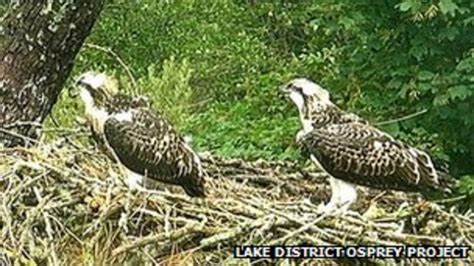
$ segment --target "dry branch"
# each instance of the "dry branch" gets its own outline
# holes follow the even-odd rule
[[[191,199],[179,188],[153,183],[147,184],[157,190],[153,193],[130,192],[124,184],[118,167],[103,155],[77,142],[77,136],[69,136],[74,145],[60,140],[28,149],[20,148],[0,150],[0,253],[14,263],[23,264],[32,260],[37,263],[64,264],[105,263],[105,264],[154,262],[171,264],[177,261],[200,263],[248,263],[230,259],[233,245],[303,244],[326,245],[433,245],[458,244],[472,247],[474,240],[473,213],[462,214],[455,209],[448,210],[441,206],[420,200],[417,196],[401,193],[359,190],[361,197],[351,213],[343,216],[325,215],[316,212],[315,205],[328,200],[328,187],[321,173],[303,168],[292,162],[249,161],[222,158],[208,154],[201,154],[208,176],[208,199]]]

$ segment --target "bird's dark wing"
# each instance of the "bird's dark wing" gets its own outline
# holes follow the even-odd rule
[[[327,125],[334,124],[358,123],[368,125],[368,121],[352,113],[345,112],[336,106],[334,104],[323,109],[321,108],[313,108],[311,113],[307,115],[307,118],[312,121],[313,127],[316,128]]]
[[[198,156],[191,149],[179,134],[173,128],[171,124],[158,113],[148,108],[130,109],[131,115],[128,119],[124,119],[116,115],[107,119],[104,125],[104,132],[107,143],[117,156],[121,163],[132,171],[146,176],[156,180],[177,185],[181,185],[190,196],[204,196],[204,180],[201,165]]]
[[[397,141],[387,134],[368,125],[357,123],[335,124],[319,128],[305,135],[300,141],[330,175],[348,182],[383,189],[392,189],[408,191],[435,190],[443,190],[440,186],[437,173],[429,156],[423,152]]]

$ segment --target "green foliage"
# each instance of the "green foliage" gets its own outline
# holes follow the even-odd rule
[[[449,0],[423,1],[419,0],[353,1],[346,0],[257,2],[253,1],[210,1],[198,0],[172,1],[136,1],[114,0],[108,4],[88,41],[112,49],[120,55],[138,78],[141,90],[153,99],[157,108],[164,110],[185,134],[192,133],[194,146],[227,155],[286,159],[295,158],[294,135],[298,128],[295,108],[286,100],[279,98],[277,87],[295,76],[304,76],[314,80],[330,90],[333,98],[337,104],[374,122],[400,117],[426,109],[426,113],[404,121],[384,126],[383,129],[408,142],[428,150],[433,154],[449,161],[456,175],[473,174],[474,142],[474,37],[474,2],[467,0]],[[117,71],[118,75],[125,76],[115,59],[98,50],[85,48],[76,61],[76,73],[91,69]]]
[[[289,122],[285,122],[281,113],[276,113],[272,116],[264,115],[260,116],[250,100],[246,100],[238,102],[212,105],[207,112],[195,115],[188,121],[189,123],[183,130],[191,133],[195,138],[193,145],[198,148],[205,149],[210,149],[229,156],[251,159],[265,158],[272,159],[294,159],[298,155],[293,142],[294,136],[297,130],[297,126],[296,115],[289,127]]]
[[[306,21],[303,26],[297,23],[300,35],[292,41],[286,39],[284,43],[294,43],[290,51],[301,51],[297,56],[300,65],[304,65],[305,70],[300,72],[313,77],[320,77],[321,83],[331,89],[336,100],[341,100],[342,106],[374,120],[384,120],[391,117],[399,117],[425,109],[427,113],[417,118],[398,123],[396,130],[391,132],[405,140],[418,145],[428,140],[426,147],[438,156],[450,159],[457,173],[473,173],[472,160],[474,156],[474,137],[473,133],[474,113],[472,109],[474,102],[473,62],[472,58],[474,39],[472,1],[441,1],[437,2],[410,0],[401,2],[395,1],[327,1],[305,7],[306,12],[295,12],[297,21]],[[411,140],[414,131],[419,138]]]
[[[0,0],[0,15],[2,15],[3,16],[7,9],[8,5],[7,1],[5,0]]]
[[[154,106],[158,109],[164,112],[171,121],[178,126],[182,125],[189,115],[190,108],[193,104],[194,95],[189,83],[192,73],[192,71],[186,59],[178,64],[172,56],[170,60],[165,60],[163,64],[161,73],[157,72],[157,67],[153,64],[148,67],[146,75],[138,81],[139,89],[145,93],[151,92],[151,99]]]
[[[466,198],[463,201],[461,205],[465,209],[474,209],[474,175],[465,175],[460,178],[459,192],[460,192],[465,195]]]

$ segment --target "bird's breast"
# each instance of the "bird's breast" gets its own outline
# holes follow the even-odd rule
[[[313,121],[312,121],[309,119],[302,119],[302,123],[303,129],[304,134],[306,134],[312,131],[313,129]]]
[[[90,122],[92,127],[95,132],[102,134],[104,133],[104,125],[109,116],[107,112],[105,110],[98,108],[93,107],[91,108],[87,108],[86,111],[86,116]]]

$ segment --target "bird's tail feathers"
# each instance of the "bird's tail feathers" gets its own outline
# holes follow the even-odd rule
[[[459,181],[446,172],[437,170],[438,180],[438,185],[434,188],[429,189],[426,191],[422,192],[427,199],[434,200],[444,199],[448,198],[455,197],[457,193],[457,188]]]
[[[459,181],[449,174],[443,171],[437,171],[438,179],[441,190],[449,195],[454,193],[455,190],[459,182]]]

